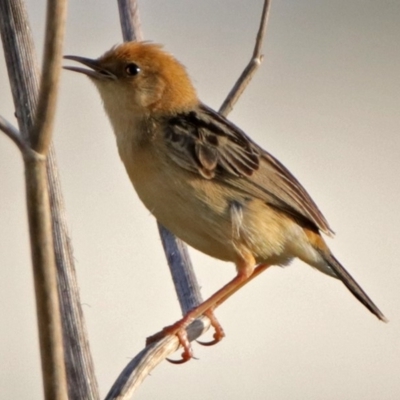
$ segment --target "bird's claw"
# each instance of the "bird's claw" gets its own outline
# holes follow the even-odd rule
[[[221,339],[214,339],[212,340],[207,342],[198,340],[196,340],[197,343],[203,346],[212,346],[218,343]]]
[[[221,326],[215,327],[214,325],[215,332],[213,336],[214,339],[210,341],[206,342],[198,340],[196,340],[197,343],[203,346],[212,346],[220,342],[225,336],[225,334]]]
[[[185,363],[191,359],[194,358],[191,346],[187,335],[186,328],[191,320],[187,314],[183,319],[169,326],[163,328],[163,330],[147,338],[146,345],[154,343],[167,336],[172,335],[177,336],[180,345],[183,349],[182,358],[179,360],[172,360],[167,358],[167,361],[173,364],[181,364]],[[205,311],[204,315],[210,319],[211,325],[215,330],[212,341],[207,342],[197,341],[200,345],[207,346],[211,346],[216,344],[222,340],[225,336],[225,334],[222,327],[215,316],[212,309]]]
[[[204,346],[211,346],[216,344],[222,340],[225,336],[224,330],[216,318],[213,312],[213,310],[209,310],[203,315],[206,315],[210,320],[211,325],[214,329],[215,331],[213,335],[214,339],[208,342],[204,342],[202,341],[196,340],[197,343]]]
[[[178,360],[174,360],[167,358],[167,361],[173,364],[181,364],[185,363],[191,359],[197,359],[193,355],[192,349],[189,341],[187,336],[186,329],[177,323],[166,327],[161,331],[152,336],[148,337],[146,341],[146,345],[151,344],[169,335],[174,335],[178,337],[179,343],[183,348],[182,359]]]
[[[172,360],[167,358],[167,361],[174,364],[182,364],[188,361],[193,358],[193,353],[188,339],[187,334],[185,329],[181,329],[176,332],[174,332],[178,339],[180,344],[183,348],[182,359],[178,360]],[[168,328],[164,328],[164,330],[168,331],[172,327],[166,327]]]

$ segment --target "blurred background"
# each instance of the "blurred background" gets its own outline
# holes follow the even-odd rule
[[[341,0],[274,0],[272,6],[264,50],[264,63],[229,118],[285,164],[306,187],[336,232],[335,240],[327,239],[331,249],[391,321],[388,325],[378,321],[338,282],[295,260],[289,268],[271,268],[224,304],[216,313],[228,336],[216,347],[206,348],[193,344],[196,360],[178,367],[164,362],[145,381],[135,397],[142,399],[254,399],[295,400],[398,399],[400,395],[400,244],[400,134],[400,5],[399,1]],[[65,71],[62,78],[54,138],[73,242],[82,301],[99,383],[103,397],[127,362],[143,348],[146,337],[180,318],[180,311],[153,218],[137,199],[117,154],[114,137],[95,88],[86,77]],[[262,7],[262,0],[247,2],[236,0],[190,2],[153,0],[139,3],[145,39],[161,43],[186,65],[203,101],[214,108],[218,108],[251,56]],[[0,134],[0,355],[0,390],[2,398],[41,399],[42,388],[21,158],[15,146],[4,134]],[[64,53],[95,58],[122,40],[116,2],[88,0],[70,3]],[[209,296],[235,275],[234,266],[191,251],[204,298]],[[27,4],[40,61],[42,52],[45,11],[44,0],[28,0]],[[0,114],[16,124],[3,55],[0,59]]]

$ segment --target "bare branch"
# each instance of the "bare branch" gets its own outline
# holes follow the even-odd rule
[[[28,145],[27,145],[22,137],[21,133],[10,123],[4,118],[0,115],[0,130],[2,130],[17,146],[20,150],[22,154],[27,153],[30,149]]]
[[[164,250],[168,263],[182,312],[182,315],[186,315],[187,313],[198,305],[202,303],[203,300],[201,296],[199,285],[196,278],[188,251],[187,245],[164,227],[158,223],[158,227]]]
[[[61,321],[58,296],[56,270],[51,229],[51,220],[47,184],[45,157],[38,153],[32,152],[24,157],[25,165],[25,180],[27,196],[28,215],[32,258],[37,310],[44,390],[46,400],[67,400],[67,387],[63,347]]]
[[[58,277],[58,284],[63,330],[64,348],[68,382],[68,392],[69,400],[100,400],[99,390],[95,374],[93,361],[90,350],[89,341],[80,299],[79,290],[75,267],[75,261],[67,224],[67,219],[55,155],[54,147],[50,145],[50,150],[47,157],[47,172],[53,228],[53,237]]]
[[[171,354],[175,352],[179,347],[179,342],[177,336],[168,336],[157,342],[150,345],[144,349],[132,360],[128,364],[121,373],[104,400],[129,400],[134,392],[155,367]],[[210,323],[209,319],[205,317],[201,317],[192,323],[187,329],[188,338],[191,342],[200,336],[209,329]]]
[[[266,31],[270,7],[270,0],[265,0],[264,3],[260,24],[252,57],[250,61],[235,84],[220,108],[219,111],[222,115],[227,116],[232,110],[234,106],[254,75],[256,71],[261,64],[263,57],[261,53],[262,46]]]
[[[55,254],[58,271],[58,287],[61,306],[64,342],[66,358],[68,381],[68,392],[70,400],[79,400],[83,399],[94,400],[99,399],[98,389],[93,366],[79,295],[79,289],[77,283],[72,250],[69,239],[62,194],[57,173],[57,165],[54,152],[51,145],[46,164],[51,210]],[[36,56],[27,14],[23,0],[2,0],[0,4],[0,23],[1,37],[20,131],[24,142],[31,143],[30,133],[34,124],[33,118],[38,96],[38,73]],[[32,157],[39,154],[30,151]]]
[[[62,54],[62,48],[64,37],[66,14],[66,0],[48,0],[47,5],[46,30],[44,49],[43,64],[38,103],[35,116],[35,122],[32,133],[32,146],[35,151],[43,154],[47,153],[50,145],[55,113],[59,79],[61,70]]]
[[[29,134],[33,125],[33,115],[37,100],[38,74],[37,62],[34,50],[34,45],[28,21],[27,12],[22,0],[7,0],[5,1],[0,1],[0,23],[1,37],[11,90],[12,92],[16,117],[18,122],[19,130],[25,142],[29,143],[31,142]]]
[[[51,218],[48,194],[45,157],[37,152],[24,152],[25,180],[32,260],[39,336],[43,384],[46,399],[67,400],[67,388],[63,346],[60,311],[57,287],[56,269],[51,228]],[[9,60],[15,58],[16,47],[9,47],[10,39],[7,34],[13,34],[24,35],[19,31],[23,30],[19,24],[27,16],[23,3],[16,1],[1,1],[1,30],[4,48],[5,52],[14,53],[14,56],[6,56],[9,75],[14,74],[13,67],[9,65]],[[28,112],[32,113],[32,109],[27,110],[27,104],[23,104],[17,108],[21,113]],[[27,74],[30,69],[25,69],[23,73]],[[33,43],[28,39],[24,43]],[[31,72],[35,72],[34,66]],[[27,26],[27,17],[25,21]]]
[[[135,0],[118,0],[119,13],[122,32],[124,42],[125,41],[142,41],[143,37],[137,1]]]

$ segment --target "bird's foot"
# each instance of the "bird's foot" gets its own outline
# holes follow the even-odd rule
[[[214,329],[213,340],[209,341],[210,342],[205,342],[197,340],[197,343],[204,346],[211,346],[216,344],[222,340],[225,336],[224,330],[223,329],[221,325],[215,316],[214,312],[211,309],[207,311],[203,314],[206,316],[210,319],[211,325]]]
[[[183,348],[182,359],[176,360],[166,359],[173,364],[181,364],[186,362],[193,358],[195,358],[187,335],[186,328],[193,320],[189,312],[186,316],[172,325],[165,327],[159,332],[147,338],[146,345],[154,343],[169,335],[176,335],[182,348]],[[216,318],[212,309],[205,311],[204,315],[208,317],[215,331],[213,336],[213,340],[209,342],[202,342],[198,341],[199,344],[206,346],[210,346],[220,342],[225,335],[222,327]]]
[[[167,362],[168,361],[174,364],[181,364],[186,362],[193,358],[193,352],[187,335],[186,328],[189,324],[185,317],[172,325],[165,327],[159,332],[151,336],[146,339],[146,345],[149,345],[158,341],[167,336],[172,335],[178,336],[179,344],[183,347],[182,359],[178,360],[172,360],[167,358]]]

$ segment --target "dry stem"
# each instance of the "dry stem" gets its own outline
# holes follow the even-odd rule
[[[67,395],[61,329],[51,225],[52,221],[59,274],[61,299],[63,303],[65,334],[68,344],[69,368],[70,399],[98,399],[97,389],[91,365],[91,357],[88,348],[78,294],[76,285],[71,251],[65,224],[65,219],[54,153],[50,151],[47,164],[43,155],[48,152],[54,115],[57,84],[61,60],[61,48],[65,17],[65,1],[49,1],[47,14],[45,55],[40,94],[40,105],[36,114],[38,78],[34,48],[25,7],[21,0],[5,0],[0,3],[0,25],[5,56],[18,120],[20,128],[20,133],[6,121],[0,119],[0,127],[17,144],[24,156],[28,209],[31,237],[31,244],[34,272],[43,375],[46,399],[66,399]],[[32,142],[43,154],[30,150]],[[52,220],[50,215],[48,185],[50,189],[50,199],[52,206]],[[86,384],[92,391],[81,388]],[[82,364],[87,368],[80,368]]]
[[[256,37],[256,41],[252,57],[248,64],[237,81],[221,106],[219,112],[226,117],[232,110],[237,101],[253,77],[255,73],[261,64],[263,57],[261,53],[264,38],[266,33],[266,29],[269,15],[270,5],[270,0],[265,0],[264,2],[259,29]]]

